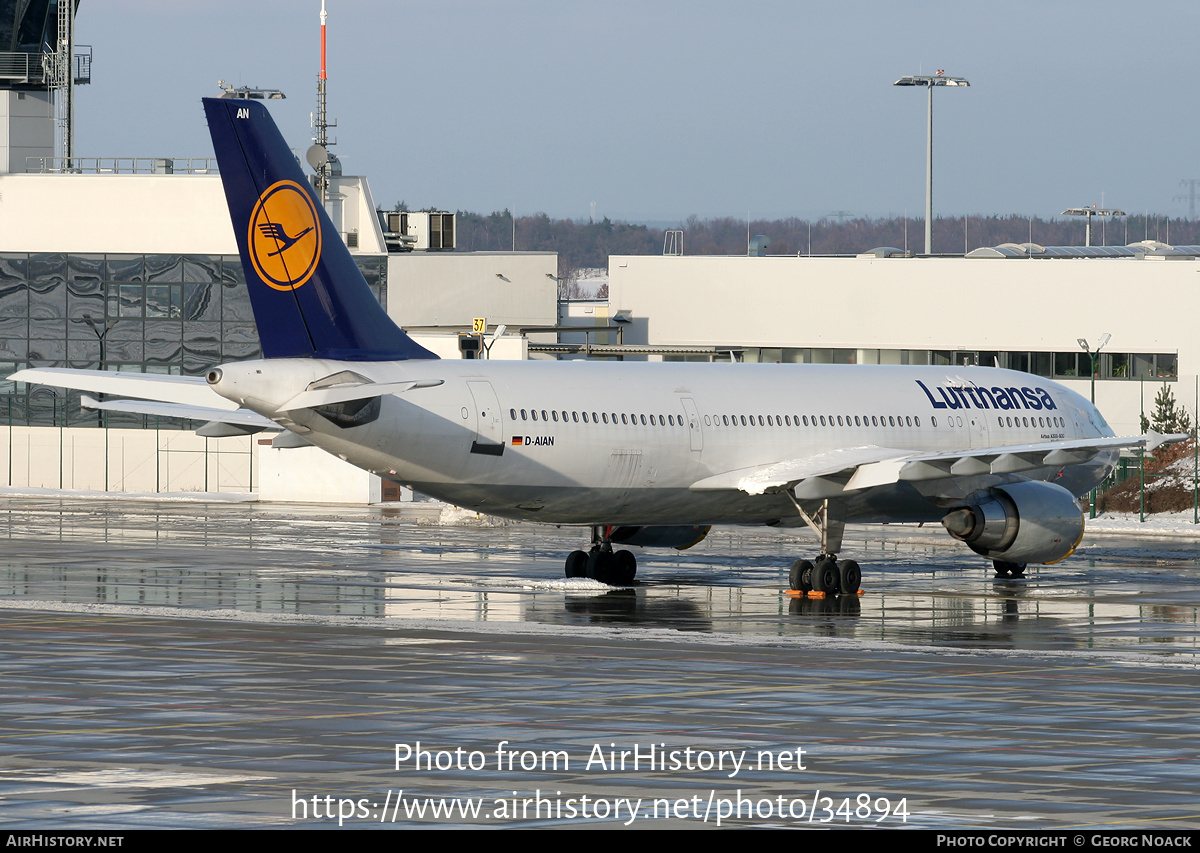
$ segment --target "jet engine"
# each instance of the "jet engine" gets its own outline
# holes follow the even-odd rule
[[[975,504],[953,509],[941,521],[953,537],[964,542],[977,553],[992,559],[1015,564],[1056,562],[1070,555],[1082,539],[1084,527],[1082,508],[1074,496],[1062,486],[1042,481],[1027,481],[992,487]]]

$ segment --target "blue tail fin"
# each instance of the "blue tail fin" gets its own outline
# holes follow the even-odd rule
[[[411,340],[387,315],[374,296],[265,107],[259,101],[204,98],[204,106],[248,286],[265,358],[312,357],[372,361],[437,357]]]

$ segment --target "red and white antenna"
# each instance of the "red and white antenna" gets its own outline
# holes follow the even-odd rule
[[[326,200],[332,169],[330,162],[331,156],[328,151],[328,146],[336,143],[328,138],[328,128],[336,126],[336,120],[328,121],[326,111],[326,30],[327,14],[324,0],[322,0],[320,16],[321,44],[320,69],[317,86],[317,110],[312,119],[312,124],[315,130],[314,143],[307,152],[307,160],[316,173],[316,187],[323,206]]]
[[[321,46],[320,69],[319,79],[323,80],[327,79],[326,70],[326,28],[327,14],[324,0],[322,0],[320,16],[321,40]]]

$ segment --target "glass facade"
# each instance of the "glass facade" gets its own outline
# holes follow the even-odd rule
[[[852,364],[957,365],[995,366],[1026,372],[1053,379],[1088,378],[1091,358],[1084,351],[1050,352],[851,349],[789,348],[744,348],[744,360],[751,363],[760,362]],[[1111,353],[1102,351],[1095,360],[1095,375],[1097,379],[1123,379],[1173,381],[1178,377],[1178,353]]]
[[[0,253],[0,378],[26,367],[63,367],[200,376],[215,364],[261,357],[261,352],[240,258],[232,255],[156,255],[31,253]],[[78,392],[0,380],[0,419],[15,425],[38,425],[191,428],[190,422],[121,413],[81,411]],[[379,301],[386,306],[386,256],[356,256],[356,262]]]

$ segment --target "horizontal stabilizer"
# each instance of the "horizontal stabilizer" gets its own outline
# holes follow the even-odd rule
[[[139,400],[113,400],[99,401],[85,394],[81,398],[81,404],[84,409],[113,411],[233,425],[250,429],[250,431],[273,430],[283,429],[278,424],[258,414],[245,409],[236,409],[232,411],[174,403]],[[227,433],[231,434],[248,434],[244,428],[240,433]]]
[[[202,437],[211,438],[240,437],[254,434],[264,431],[263,427],[246,426],[215,421],[209,421],[194,430],[195,434]]]
[[[443,384],[445,380],[419,380],[384,383],[366,383],[308,390],[299,394],[280,407],[277,411],[282,412],[371,398],[391,394],[399,394],[415,388],[434,387]]]
[[[7,378],[11,381],[31,383],[84,391],[204,407],[221,411],[232,411],[238,408],[237,404],[215,393],[203,377],[59,368],[31,368],[18,371]]]
[[[286,431],[272,439],[271,447],[278,449],[291,449],[312,446],[310,442],[294,432]]]

